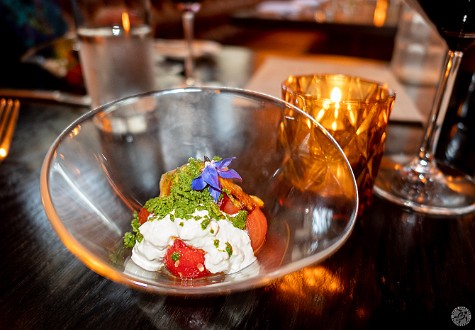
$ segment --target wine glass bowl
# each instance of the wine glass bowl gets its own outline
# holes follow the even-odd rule
[[[463,51],[469,47],[473,43],[475,36],[475,4],[470,0],[449,1],[445,0],[440,1],[424,0],[405,0],[408,4],[417,11],[430,23],[435,27],[440,35],[447,43],[450,50],[454,51],[458,50]]]
[[[435,159],[435,153],[439,132],[446,114],[450,97],[462,58],[464,50],[475,42],[475,2],[469,0],[451,1],[407,0],[405,1],[436,27],[438,32],[446,42],[449,48],[436,95],[425,131],[422,143],[416,156],[408,160],[386,157],[383,161],[375,185],[375,192],[382,197],[419,212],[440,216],[469,213],[475,210],[475,181],[468,175],[447,167],[442,171],[438,166]]]
[[[53,227],[67,248],[91,269],[107,278],[135,288],[161,294],[184,295],[208,295],[244,290],[265,285],[277,278],[306,266],[320,262],[336,251],[348,238],[356,221],[358,202],[357,186],[350,165],[342,150],[328,132],[301,110],[279,99],[253,92],[228,88],[194,88],[155,91],[123,99],[92,110],[71,124],[56,140],[46,156],[41,173],[41,194],[46,213]],[[159,182],[162,174],[186,163],[190,157],[201,159],[214,156],[235,157],[231,166],[243,177],[241,185],[245,191],[262,198],[268,222],[268,229],[265,244],[256,255],[257,261],[241,271],[227,275],[217,275],[191,281],[182,281],[164,271],[148,272],[130,262],[130,250],[123,247],[123,235],[131,229],[132,213],[149,199],[159,195]],[[312,165],[313,173],[306,164]]]

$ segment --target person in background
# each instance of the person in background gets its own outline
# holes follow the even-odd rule
[[[66,3],[61,0],[0,0],[0,42],[0,87],[19,88],[56,88],[58,83],[57,79],[37,65],[22,63],[21,58],[27,50],[31,48],[53,40],[64,35],[70,28],[67,15],[65,15],[63,9]]]

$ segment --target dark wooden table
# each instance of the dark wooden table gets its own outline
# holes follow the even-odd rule
[[[451,320],[452,310],[464,306],[475,314],[475,215],[441,219],[424,217],[377,198],[366,214],[358,221],[350,238],[343,247],[323,263],[311,266],[289,275],[266,287],[234,294],[203,298],[188,298],[145,294],[115,283],[90,271],[64,247],[50,225],[43,210],[39,189],[39,178],[42,161],[49,146],[60,132],[87,109],[56,104],[23,102],[10,156],[0,165],[0,251],[0,329],[335,329],[400,328],[441,329],[458,328]],[[421,127],[391,124],[386,151],[413,151],[418,145],[399,145],[397,136],[405,136],[407,140],[420,141]],[[475,320],[471,320],[466,329],[475,327]]]

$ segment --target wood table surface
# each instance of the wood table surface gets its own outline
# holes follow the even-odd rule
[[[393,329],[405,327],[427,329],[435,327],[439,329],[458,328],[450,318],[454,310],[463,307],[475,314],[475,215],[446,218],[428,218],[375,197],[373,205],[358,221],[349,239],[340,250],[320,264],[313,265],[286,276],[263,288],[215,297],[176,297],[143,293],[105,279],[87,268],[65,248],[52,228],[43,210],[39,187],[40,170],[44,156],[57,135],[71,122],[88,109],[58,104],[23,102],[10,154],[0,166],[0,311],[0,329],[366,329],[370,328]],[[390,124],[386,152],[414,152],[421,136],[421,128],[416,125]],[[416,141],[412,144],[400,144],[397,136],[404,136],[404,141]],[[474,328],[475,320],[471,321],[465,328]]]

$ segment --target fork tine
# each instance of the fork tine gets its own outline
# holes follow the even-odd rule
[[[6,111],[4,111],[7,104],[7,100],[5,99],[0,99],[0,133],[4,131],[4,127],[6,123],[7,117],[5,114],[6,114]]]
[[[1,99],[0,102],[0,161],[4,159],[8,155],[16,124],[18,118],[20,103],[18,100],[5,99]]]

